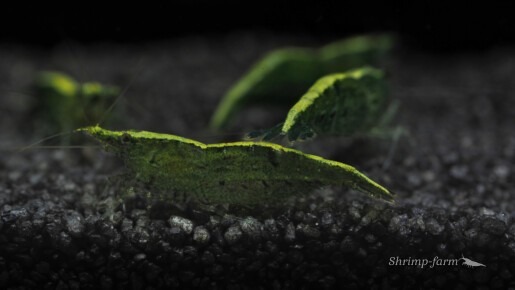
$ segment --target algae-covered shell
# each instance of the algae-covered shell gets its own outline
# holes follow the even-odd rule
[[[292,196],[308,193],[314,189],[329,185],[348,186],[377,198],[392,201],[394,196],[390,191],[373,181],[350,165],[307,154],[275,144],[263,142],[241,142],[214,144],[207,144],[173,135],[139,131],[111,131],[95,126],[78,130],[88,133],[104,145],[106,150],[113,153],[122,159],[129,170],[137,180],[163,191],[177,191],[196,199],[209,203],[248,204],[266,203],[280,200]]]

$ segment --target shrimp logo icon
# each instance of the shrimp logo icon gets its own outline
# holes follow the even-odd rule
[[[478,267],[483,266],[481,267],[486,267],[485,265],[474,261],[470,259],[464,257],[462,253],[462,258],[459,259],[464,261],[463,262],[462,265],[464,265],[470,268],[474,267]]]

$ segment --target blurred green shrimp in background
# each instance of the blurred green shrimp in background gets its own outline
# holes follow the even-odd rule
[[[223,97],[211,119],[210,125],[211,129],[220,130],[227,128],[234,114],[241,108],[249,104],[262,103],[283,103],[287,105],[293,104],[295,99],[304,92],[318,79],[325,75],[344,71],[366,65],[376,65],[381,62],[392,48],[394,43],[394,36],[387,34],[354,37],[326,45],[318,49],[306,48],[284,48],[275,50],[269,53],[252,67],[249,72],[233,85]]]

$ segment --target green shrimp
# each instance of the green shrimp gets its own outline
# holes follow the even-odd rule
[[[386,107],[388,90],[384,77],[384,73],[380,70],[369,67],[364,67],[343,73],[328,75],[321,78],[310,88],[290,110],[284,122],[270,129],[257,131],[247,134],[248,139],[260,138],[266,141],[271,140],[279,136],[286,136],[290,142],[308,139],[318,135],[331,135],[350,136],[359,132],[365,132],[376,126]]]
[[[286,48],[275,50],[268,54],[251,68],[249,72],[245,75],[234,85],[228,91],[222,99],[211,119],[210,127],[216,131],[227,127],[232,117],[241,107],[254,103],[284,103],[290,106],[297,96],[301,94],[319,78],[328,74],[344,71],[365,65],[373,65],[379,63],[392,48],[395,39],[390,35],[382,34],[383,35],[360,36],[329,44],[319,49],[301,48]]]
[[[394,196],[392,192],[370,179],[352,166],[270,143],[262,142],[239,142],[215,144],[207,144],[173,135],[139,131],[110,131],[97,126],[78,129],[97,139],[108,152],[112,152],[123,160],[131,176],[136,180],[163,192],[181,192],[196,200],[211,204],[252,205],[284,200],[289,197],[308,193],[315,189],[325,186],[347,186],[376,198],[392,202]],[[174,199],[163,193],[162,199]]]
[[[103,114],[121,92],[117,86],[104,85],[97,82],[86,82],[81,84],[69,76],[59,72],[47,71],[39,74],[36,79],[33,86],[34,94],[36,98],[36,107],[45,120],[49,131],[51,132],[60,131],[70,131],[75,128],[86,126],[89,118],[93,120],[100,120]]]

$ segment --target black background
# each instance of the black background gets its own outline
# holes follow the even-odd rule
[[[310,34],[316,37],[342,37],[352,34],[375,31],[394,31],[399,33],[408,44],[423,49],[441,52],[485,49],[493,46],[513,43],[515,39],[514,9],[509,1],[493,1],[478,3],[448,1],[444,2],[428,1],[387,2],[355,1],[322,1],[307,3],[298,1],[254,2],[241,1],[236,3],[217,1],[175,1],[171,2],[149,3],[141,2],[112,6],[90,2],[69,2],[69,6],[48,6],[47,2],[38,7],[25,2],[23,7],[3,7],[0,32],[2,42],[15,42],[46,47],[50,47],[64,40],[72,40],[84,43],[103,41],[126,42],[142,42],[167,39],[188,35],[214,35],[238,31],[258,30],[282,33]]]

